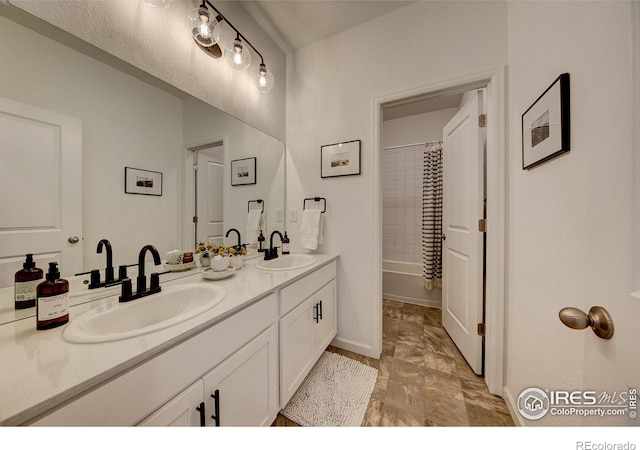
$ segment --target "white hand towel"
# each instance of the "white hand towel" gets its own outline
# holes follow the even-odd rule
[[[258,209],[249,211],[247,216],[246,231],[246,244],[256,244],[261,228],[263,222],[262,217],[262,211]]]
[[[312,250],[316,250],[318,246],[323,244],[323,233],[322,214],[319,209],[305,209],[303,213],[300,230],[300,239],[302,247]]]

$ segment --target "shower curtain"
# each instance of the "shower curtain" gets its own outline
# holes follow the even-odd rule
[[[442,211],[443,173],[442,142],[429,143],[425,146],[423,178],[422,237],[423,271],[423,278],[425,289],[442,288]]]

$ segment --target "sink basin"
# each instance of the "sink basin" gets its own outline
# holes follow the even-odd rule
[[[292,254],[290,255],[282,255],[275,259],[266,261],[262,260],[256,262],[255,266],[260,269],[271,271],[282,271],[298,269],[310,266],[316,261],[314,256],[302,254]]]
[[[222,301],[226,294],[225,289],[217,285],[205,284],[189,284],[174,286],[162,287],[161,292],[126,303],[113,304],[109,309],[93,309],[71,319],[63,331],[63,337],[66,341],[78,343],[91,343],[113,341],[133,337],[166,328],[189,319],[213,307]]]

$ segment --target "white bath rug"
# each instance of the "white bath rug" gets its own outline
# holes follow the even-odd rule
[[[300,425],[312,427],[326,426],[330,427],[361,426],[368,404],[376,382],[378,371],[374,368],[338,354],[325,351],[311,371],[297,392],[281,412],[286,417]]]

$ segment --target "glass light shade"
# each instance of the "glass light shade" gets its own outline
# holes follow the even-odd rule
[[[238,70],[243,70],[247,68],[251,63],[251,56],[250,51],[248,46],[244,44],[237,38],[225,48],[225,57],[228,63],[233,69]]]
[[[255,83],[259,91],[265,93],[269,91],[273,87],[274,83],[274,77],[272,73],[268,70],[264,64],[260,64],[260,66],[255,78]]]
[[[216,19],[204,5],[190,12],[188,18],[189,26],[192,36],[198,44],[204,47],[210,47],[216,44],[220,37],[220,28]]]

